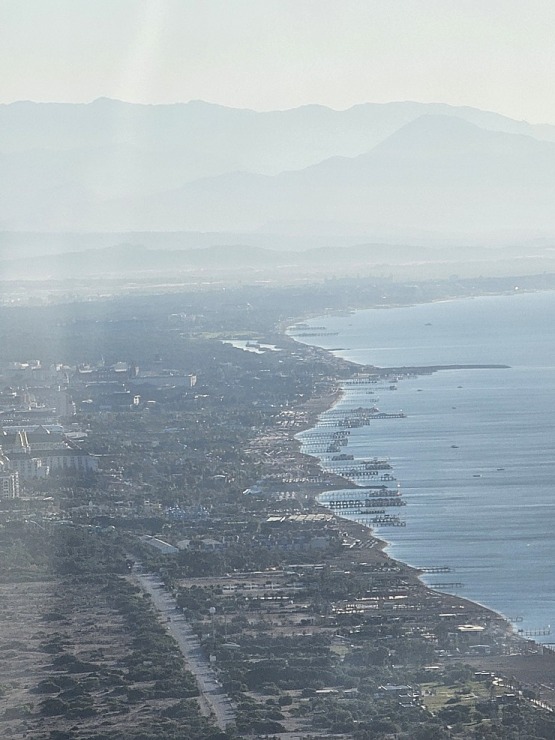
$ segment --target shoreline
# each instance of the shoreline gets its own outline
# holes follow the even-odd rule
[[[327,509],[341,525],[346,534],[371,544],[371,549],[363,550],[365,561],[396,571],[413,590],[413,597],[423,610],[430,609],[431,620],[438,627],[442,625],[442,617],[454,618],[459,625],[481,625],[501,650],[478,656],[466,654],[438,657],[438,662],[456,666],[460,662],[481,672],[485,672],[505,686],[521,691],[525,689],[533,691],[550,712],[555,712],[555,653],[552,647],[536,642],[533,638],[519,633],[514,624],[502,613],[476,600],[437,590],[426,584],[421,577],[425,571],[389,554],[386,549],[390,543],[375,534],[371,527],[343,517]],[[297,438],[298,432],[316,428],[321,414],[333,408],[343,395],[338,377],[334,390],[319,394],[301,408],[307,416],[301,427],[288,435],[295,457],[323,475],[327,475],[316,456],[300,452],[301,442]],[[340,476],[333,476],[346,488],[358,488],[352,482]],[[353,366],[364,367],[348,360]],[[317,504],[316,495],[312,500]]]
[[[499,638],[500,652],[474,657],[467,655],[447,656],[447,661],[460,661],[473,666],[476,670],[489,671],[510,686],[530,689],[543,701],[547,703],[551,711],[555,711],[555,652],[552,645],[536,642],[532,633],[526,634],[520,630],[518,624],[510,621],[504,613],[475,600],[435,590],[422,581],[423,572],[384,551],[389,543],[379,537],[369,528],[335,514],[336,520],[352,528],[353,532],[365,530],[365,536],[374,542],[374,550],[380,553],[383,563],[393,567],[399,566],[403,574],[410,574],[411,580],[417,583],[424,597],[439,599],[445,611],[457,611],[464,621],[463,613],[476,616],[476,621],[491,625],[494,634]],[[289,320],[280,324],[280,330],[285,340],[305,349],[307,353],[317,350],[339,362],[337,368],[349,367],[351,374],[368,372],[375,375],[391,373],[406,374],[430,374],[447,369],[508,369],[510,365],[438,365],[428,366],[378,367],[357,362],[335,354],[340,350],[309,343],[303,338],[297,339],[287,332],[292,325],[311,319],[324,319],[334,312],[325,311],[320,313]],[[318,424],[320,414],[334,407],[342,396],[339,385],[347,376],[337,371],[332,377],[335,382],[335,393],[320,393],[318,402],[312,404],[314,409],[319,408],[319,413],[312,413],[296,431],[312,429]],[[319,459],[306,453],[300,453],[300,442],[295,433],[290,436],[299,460],[304,459],[323,473]],[[344,488],[357,487],[343,478]],[[366,306],[348,312],[373,308]],[[441,623],[436,611],[436,625]],[[411,305],[437,302],[432,300]],[[554,293],[551,289],[546,291],[529,291]]]
[[[410,573],[418,582],[421,588],[441,598],[447,607],[459,604],[463,604],[473,610],[478,610],[491,621],[496,621],[513,640],[526,640],[515,631],[514,626],[506,616],[492,608],[475,600],[435,589],[425,583],[421,578],[424,571],[417,566],[398,559],[386,552],[386,548],[392,544],[387,540],[377,535],[373,527],[342,516],[326,508],[327,512],[332,514],[350,529],[356,529],[365,534],[374,541],[374,548],[380,552],[383,558],[391,563],[402,567],[405,572]],[[336,379],[337,387],[335,391],[317,397],[309,408],[302,407],[307,414],[307,421],[302,427],[291,434],[291,439],[297,447],[298,454],[302,457],[310,458],[311,465],[315,466],[323,476],[336,478],[346,489],[361,490],[361,487],[339,474],[330,473],[322,468],[320,459],[316,456],[306,452],[301,452],[302,443],[296,437],[302,431],[316,429],[321,415],[326,412],[332,410],[344,395],[340,379]],[[385,377],[391,370],[387,368],[377,368],[373,371],[383,372]],[[345,361],[362,369],[367,366],[360,365],[351,361]],[[318,506],[322,506],[315,497],[314,501]],[[330,351],[319,347],[325,352]],[[437,370],[442,369],[437,365]]]
[[[483,364],[460,364],[383,367],[363,364],[334,354],[337,350],[322,347],[297,338],[288,331],[298,323],[324,316],[334,315],[331,311],[320,314],[312,314],[282,323],[278,329],[281,336],[303,347],[322,351],[348,366],[355,372],[370,373],[385,380],[389,374],[420,375],[430,375],[443,370],[500,369],[509,369],[510,365],[493,363]],[[434,589],[422,580],[423,571],[416,566],[396,558],[385,551],[392,543],[376,534],[374,528],[370,525],[357,524],[354,520],[346,518],[335,512],[330,512],[341,521],[364,528],[375,543],[374,547],[379,550],[391,563],[399,564],[413,573],[423,589],[440,596],[446,604],[463,603],[480,610],[491,619],[503,625],[507,636],[522,643],[534,643],[541,649],[542,645],[519,634],[514,624],[504,614],[478,601]],[[305,424],[291,435],[299,455],[310,459],[311,463],[319,470],[321,475],[335,478],[346,488],[361,489],[356,483],[338,474],[325,472],[318,457],[301,451],[302,443],[296,438],[299,432],[317,428],[322,414],[333,409],[344,395],[340,379],[337,375],[334,380],[336,387],[333,392],[320,395],[312,406]],[[429,303],[458,300],[476,296],[466,296],[459,298],[440,299],[429,301]],[[371,310],[377,306],[367,309],[353,309],[350,314],[360,310]],[[396,307],[379,305],[380,309]]]

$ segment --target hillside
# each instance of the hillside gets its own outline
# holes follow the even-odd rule
[[[432,232],[450,233],[511,228],[528,232],[554,229],[551,215],[554,127],[532,125],[476,109],[417,103],[363,104],[341,112],[320,106],[265,112],[227,108],[198,101],[184,104],[144,106],[100,98],[89,105],[18,103],[0,106],[0,229],[4,231],[98,232],[147,230],[228,231],[293,234],[346,233],[369,237]]]

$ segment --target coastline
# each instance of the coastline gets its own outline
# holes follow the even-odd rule
[[[423,572],[384,551],[389,543],[381,539],[371,530],[341,517],[337,517],[343,528],[363,534],[375,543],[373,550],[380,553],[383,562],[394,567],[398,566],[418,584],[422,594],[439,598],[446,612],[459,607],[467,613],[495,625],[494,630],[500,638],[501,652],[473,658],[469,656],[451,656],[448,660],[461,660],[482,671],[489,671],[500,678],[507,686],[531,689],[538,698],[547,703],[551,711],[555,711],[555,653],[551,644],[544,644],[533,639],[534,632],[525,633],[512,623],[501,610],[490,607],[478,600],[456,596],[435,590],[422,581]],[[298,339],[286,331],[290,327],[310,319],[322,319],[322,323],[334,312],[324,311],[319,314],[288,321],[280,327],[286,339],[307,350],[307,356],[315,349],[338,361],[340,367],[350,366],[351,372],[390,373],[422,375],[435,373],[441,370],[504,369],[513,366],[496,364],[432,365],[383,367],[374,366],[336,355],[339,349],[308,343],[308,338]],[[313,404],[313,409],[320,408],[320,412],[311,414],[297,431],[311,429],[317,425],[321,413],[334,407],[342,397],[339,383],[346,377],[340,370],[335,377],[335,393],[320,394],[319,404]],[[291,437],[299,456],[310,462],[311,467],[316,465],[322,471],[317,457],[300,452],[300,442],[292,433]],[[510,572],[509,560],[501,566],[505,573]],[[343,479],[344,488],[354,487],[353,483]],[[530,291],[531,293],[544,292],[553,293],[551,289],[546,291]],[[373,306],[359,307],[364,311]],[[431,300],[417,303],[435,303]],[[499,296],[506,293],[494,293]],[[353,314],[357,308],[348,313]],[[456,301],[459,297],[450,300]]]
[[[421,578],[424,571],[415,566],[393,557],[384,550],[391,544],[377,535],[372,527],[341,516],[334,512],[330,512],[338,519],[346,529],[355,532],[357,536],[370,538],[373,542],[372,550],[380,553],[381,560],[390,562],[393,566],[402,568],[403,572],[416,580],[422,589],[441,598],[446,609],[463,604],[466,610],[477,614],[481,613],[489,622],[496,622],[501,630],[508,636],[516,640],[524,640],[515,631],[510,621],[502,614],[484,604],[474,600],[437,590],[424,583]],[[305,423],[291,435],[291,440],[296,447],[298,455],[302,458],[309,458],[311,467],[318,470],[321,475],[333,479],[335,483],[340,484],[345,488],[357,490],[358,486],[348,479],[338,474],[331,474],[322,468],[320,459],[316,456],[301,451],[301,442],[296,438],[300,432],[316,429],[321,415],[333,409],[344,395],[340,379],[336,378],[336,390],[321,394],[302,406],[302,410],[306,415]],[[385,377],[394,370],[387,368],[372,367],[373,371]],[[368,367],[351,361],[342,360],[352,365],[359,371],[363,371]],[[441,366],[434,366],[433,373],[445,368]],[[406,371],[414,370],[417,375],[416,369],[407,367]],[[466,368],[479,366],[462,366]],[[321,348],[325,353],[330,351]]]
[[[452,617],[462,624],[483,627],[493,641],[501,647],[501,651],[475,657],[468,655],[448,655],[437,660],[448,665],[460,661],[480,672],[488,673],[503,685],[520,692],[525,689],[534,693],[544,708],[551,712],[555,712],[555,653],[553,649],[519,633],[510,621],[501,613],[479,601],[436,590],[424,583],[421,577],[425,571],[392,556],[385,551],[389,543],[376,535],[373,528],[342,517],[326,508],[328,514],[333,513],[345,534],[370,546],[363,550],[365,563],[393,571],[413,590],[413,597],[426,609],[431,605],[430,613],[433,625],[440,629],[447,626],[442,623],[442,617]],[[335,388],[319,394],[301,407],[304,414],[304,423],[288,436],[295,456],[301,464],[309,462],[311,471],[327,475],[321,466],[319,458],[300,451],[301,444],[296,435],[300,432],[315,428],[322,413],[332,409],[342,397],[340,379],[336,378]],[[335,476],[344,488],[354,487],[353,483],[340,476]],[[358,369],[364,367],[351,362]]]

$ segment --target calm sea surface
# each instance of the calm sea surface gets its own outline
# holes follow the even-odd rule
[[[539,631],[553,625],[554,636],[536,636],[537,641],[555,642],[555,292],[483,297],[398,308],[365,310],[346,317],[321,317],[308,322],[338,335],[298,339],[331,349],[348,360],[382,366],[457,364],[507,364],[510,369],[450,370],[399,381],[396,390],[376,390],[378,408],[386,412],[404,411],[408,418],[375,420],[368,426],[351,430],[347,452],[358,458],[389,456],[407,504],[397,513],[407,522],[406,528],[376,527],[377,534],[388,542],[391,556],[420,567],[449,566],[453,573],[426,576],[427,583],[462,582],[458,594],[478,601],[517,621],[516,627],[526,631]],[[366,387],[349,391],[335,409],[372,405],[374,398]]]

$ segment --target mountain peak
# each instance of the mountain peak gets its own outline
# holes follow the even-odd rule
[[[458,148],[465,142],[485,141],[494,137],[508,135],[498,132],[488,131],[458,117],[440,114],[424,114],[406,124],[377,146],[374,151],[397,150],[402,150],[408,145],[412,147],[432,147],[436,150]]]
[[[442,230],[476,222],[479,210],[484,228],[555,224],[552,203],[555,160],[555,126],[537,129],[484,111],[421,103],[365,104],[339,112],[316,104],[283,111],[259,112],[227,107],[201,100],[163,105],[132,104],[104,97],[87,104],[24,104],[0,107],[0,152],[3,178],[0,188],[0,221],[7,230],[38,231],[81,230],[102,231],[166,230],[247,232],[264,224],[337,224],[334,232],[387,233],[392,229]]]

